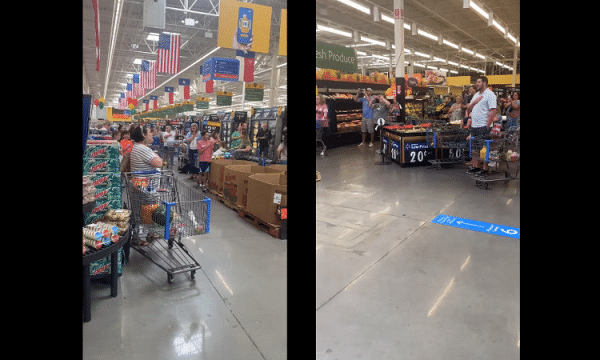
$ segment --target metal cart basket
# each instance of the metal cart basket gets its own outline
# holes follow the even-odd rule
[[[173,171],[168,170],[156,171],[149,171],[125,173],[128,203],[128,208],[132,210],[132,248],[168,273],[168,282],[172,283],[173,275],[189,271],[193,280],[197,269],[201,268],[200,264],[196,261],[182,241],[181,238],[209,233],[211,200],[176,178]]]
[[[443,151],[443,149],[449,149],[448,157],[444,159],[442,155],[437,159],[428,160],[436,169],[441,169],[441,165],[452,164],[461,164],[465,162],[466,153],[470,142],[466,140],[469,134],[469,130],[453,126],[443,126],[426,130],[426,136],[427,142],[430,147]]]
[[[485,140],[475,139],[470,142],[473,157],[479,158],[479,153],[482,147],[486,147],[486,151],[485,158],[480,159],[488,163],[489,173],[485,175],[475,174],[471,176],[476,182],[476,186],[487,189],[490,182],[509,181],[517,179],[519,175],[520,167],[520,127],[510,127],[507,131],[503,132],[499,139]]]

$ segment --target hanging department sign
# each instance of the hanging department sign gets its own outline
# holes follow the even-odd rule
[[[333,69],[348,73],[358,73],[357,58],[355,49],[345,47],[317,41],[316,46],[316,68]]]

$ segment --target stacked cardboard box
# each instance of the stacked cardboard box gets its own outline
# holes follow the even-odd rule
[[[263,221],[273,225],[281,225],[281,220],[278,211],[278,207],[287,207],[287,174],[281,173],[256,173],[248,177],[247,202],[247,206],[246,211]]]
[[[231,204],[236,206],[241,209],[245,210],[247,207],[247,201],[248,179],[251,175],[259,173],[281,173],[284,169],[279,168],[274,165],[270,166],[246,165],[228,165],[224,167],[223,190],[223,198]]]
[[[224,168],[229,165],[251,165],[256,163],[244,160],[223,159],[211,160],[210,166],[208,184],[208,188],[214,191],[219,195],[223,195],[224,175]]]

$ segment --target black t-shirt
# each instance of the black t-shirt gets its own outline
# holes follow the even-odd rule
[[[268,147],[268,143],[272,136],[270,129],[267,129],[266,131],[261,127],[258,131],[256,135],[257,138],[263,137],[266,133],[266,138],[264,139],[260,139],[258,140],[260,149],[261,148],[265,148]]]

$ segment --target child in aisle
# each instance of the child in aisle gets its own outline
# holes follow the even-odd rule
[[[133,142],[130,138],[130,134],[129,130],[123,130],[122,133],[122,139],[120,143],[122,149],[121,154],[122,155],[126,152],[131,152],[131,151],[133,147]]]
[[[205,192],[207,184],[209,167],[213,152],[215,142],[207,131],[201,131],[201,139],[197,143],[198,157],[200,174],[198,183],[202,186],[202,191]]]

